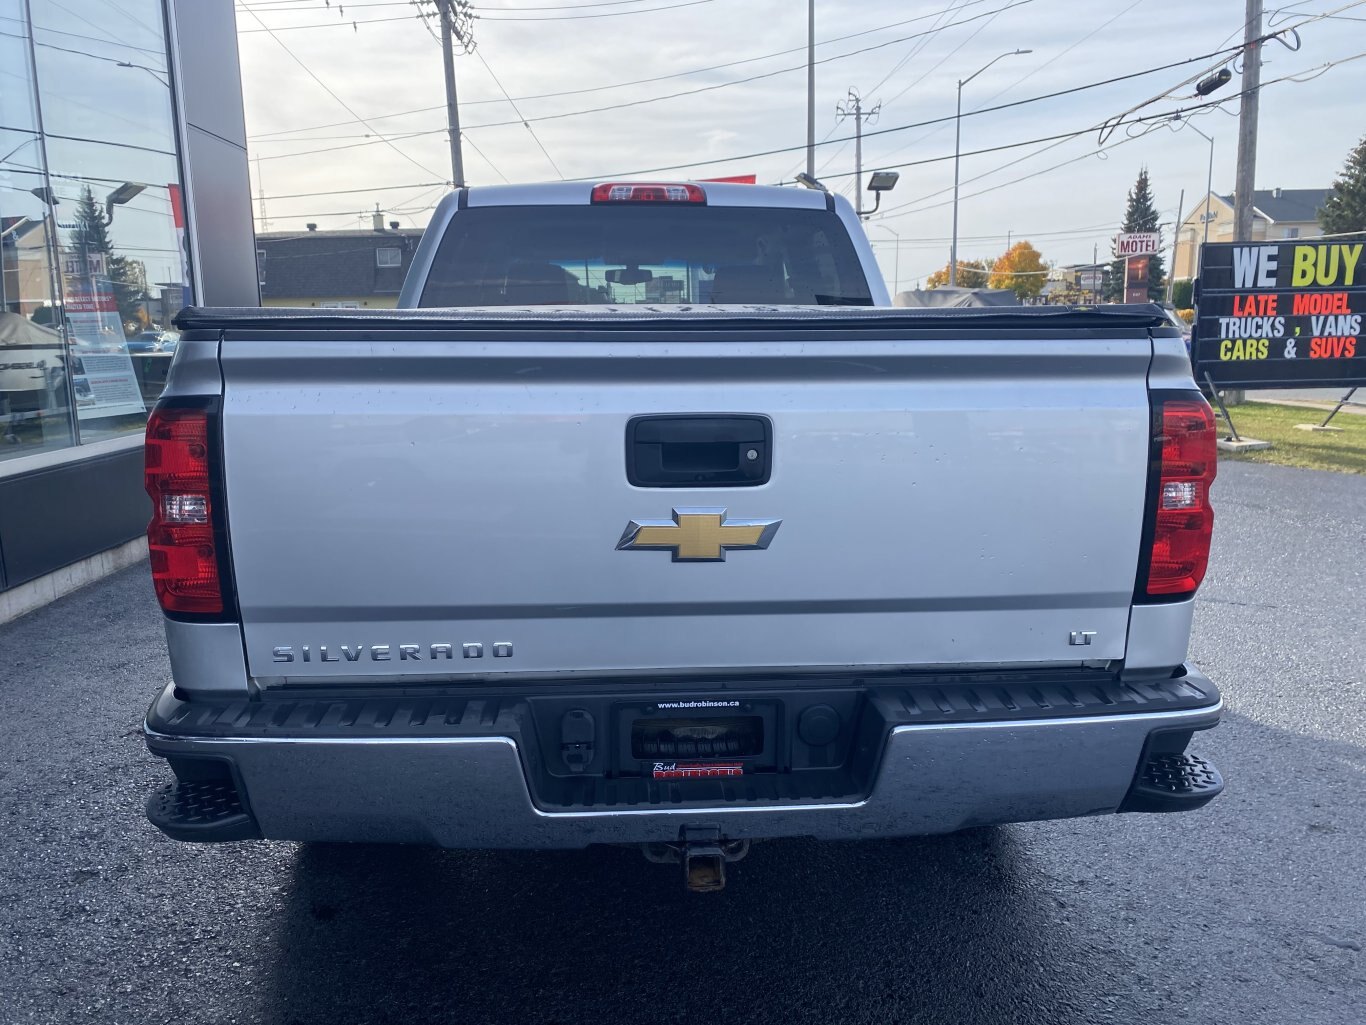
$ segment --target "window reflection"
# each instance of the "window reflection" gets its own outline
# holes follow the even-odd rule
[[[0,458],[78,442],[87,443],[143,429],[147,410],[161,392],[177,341],[171,319],[189,300],[189,268],[185,251],[179,169],[161,0],[30,0],[31,26],[21,0],[0,0],[0,232],[4,233],[0,326]]]
[[[0,0],[0,458],[69,446],[75,441],[66,343],[60,328],[61,295],[54,271],[55,226],[51,218],[33,74],[26,23],[19,0]]]

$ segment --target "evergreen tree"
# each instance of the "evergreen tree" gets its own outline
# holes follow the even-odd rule
[[[1151,192],[1148,172],[1145,166],[1140,172],[1135,185],[1128,195],[1127,206],[1122,228],[1123,233],[1160,231],[1158,212]],[[1160,253],[1148,257],[1148,298],[1152,301],[1163,300],[1165,286],[1163,258]],[[1105,300],[1122,303],[1124,297],[1124,259],[1114,260],[1104,293]]]
[[[1335,180],[1325,203],[1319,214],[1319,222],[1324,232],[1328,234],[1355,232],[1366,232],[1366,138],[1363,138],[1348,156],[1347,162],[1339,178]]]
[[[69,248],[73,256],[82,261],[87,261],[92,256],[103,256],[104,276],[108,279],[115,295],[121,321],[126,324],[139,322],[143,302],[148,298],[136,262],[116,254],[102,204],[95,200],[90,187],[84,186],[74,214],[75,225],[69,237]],[[94,275],[83,272],[72,275],[81,288],[92,288]]]

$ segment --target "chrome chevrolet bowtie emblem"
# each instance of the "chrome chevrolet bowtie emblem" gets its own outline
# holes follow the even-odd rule
[[[689,508],[673,510],[672,520],[631,520],[617,545],[617,550],[672,550],[672,561],[725,561],[727,550],[767,549],[782,520],[727,519],[725,508]]]

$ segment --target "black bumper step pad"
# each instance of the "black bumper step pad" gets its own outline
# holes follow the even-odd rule
[[[1009,721],[1190,710],[1215,707],[1220,694],[1211,682],[1195,672],[1156,680],[1127,681],[1105,671],[1066,669],[947,677],[872,674],[837,678],[805,677],[798,680],[758,678],[715,690],[719,697],[735,693],[759,699],[771,693],[805,692],[824,686],[858,690],[874,703],[889,725]],[[164,691],[148,711],[147,724],[155,732],[169,737],[234,738],[317,737],[321,738],[382,737],[523,736],[530,718],[528,700],[519,697],[445,693],[435,685],[424,692],[415,689],[396,695],[316,694],[303,687],[266,691],[254,698],[197,698],[191,702]],[[623,700],[661,699],[678,695],[698,696],[700,683],[681,681],[672,688],[607,687],[586,681],[574,688],[565,685],[550,693],[559,700],[577,693]]]
[[[147,814],[150,821],[172,839],[193,842],[221,842],[262,838],[259,827],[244,807],[234,783],[229,780],[169,783],[156,790],[148,799]]]
[[[1176,812],[1193,810],[1207,804],[1223,791],[1224,783],[1221,775],[1211,763],[1197,756],[1187,753],[1164,753],[1151,756],[1140,769],[1133,786],[1120,810],[1124,812]]]

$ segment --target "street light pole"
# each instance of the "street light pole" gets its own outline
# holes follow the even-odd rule
[[[807,81],[807,129],[806,152],[806,175],[814,181],[816,175],[815,160],[815,63],[814,59],[815,11],[815,0],[808,0]]]
[[[1166,297],[1168,304],[1172,301],[1175,277],[1175,265],[1179,248],[1180,227],[1184,205],[1184,188],[1179,195],[1176,217],[1174,222],[1172,263],[1167,275],[1168,281]]]
[[[952,229],[949,276],[949,287],[956,287],[958,262],[957,247],[960,163],[961,133],[961,96],[964,82],[960,80],[957,85],[957,101],[955,117],[955,142],[952,214]]]
[[[1202,271],[1204,246],[1208,243],[1209,225],[1212,218],[1210,207],[1210,198],[1212,186],[1212,170],[1214,155],[1214,139],[1199,132],[1209,141],[1209,154],[1207,172],[1207,187],[1204,213],[1203,218],[1203,236],[1201,249],[1197,256],[1195,275],[1197,279]]]
[[[1214,154],[1215,140],[1196,126],[1188,119],[1183,119],[1182,123],[1195,132],[1209,143],[1209,152],[1207,168],[1207,184],[1204,211],[1202,215],[1203,227],[1203,243],[1208,244],[1209,224],[1211,219],[1210,204],[1210,197],[1212,193],[1212,173]],[[1195,276],[1199,276],[1201,260],[1197,260]],[[1203,245],[1199,257],[1203,257]],[[1178,115],[1174,120],[1181,120]]]
[[[894,274],[892,294],[893,300],[899,289],[899,264],[900,242],[899,233],[886,224],[878,223],[871,223],[868,227],[877,227],[887,231],[893,235],[895,240],[894,244],[895,248],[894,263]]]
[[[955,117],[954,177],[952,211],[952,233],[950,263],[950,287],[956,287],[958,262],[957,249],[960,159],[961,143],[961,99],[963,87],[984,72],[996,62],[1006,57],[1031,53],[1030,49],[1018,49],[1000,54],[967,78],[959,80],[957,84],[957,99]]]
[[[1206,135],[1187,118],[1183,118],[1177,113],[1173,113],[1172,121],[1181,123],[1209,143],[1209,163],[1205,168],[1205,212],[1200,216],[1205,226],[1205,243],[1209,243],[1209,223],[1210,219],[1209,198],[1213,193],[1214,185],[1214,140],[1212,135]],[[1195,263],[1195,276],[1199,277],[1202,262],[1205,251],[1202,246],[1198,256],[1202,258]],[[1175,264],[1176,258],[1172,256],[1172,272],[1175,276],[1176,269]],[[1195,245],[1194,238],[1190,245]],[[1181,227],[1177,223],[1177,231]]]

